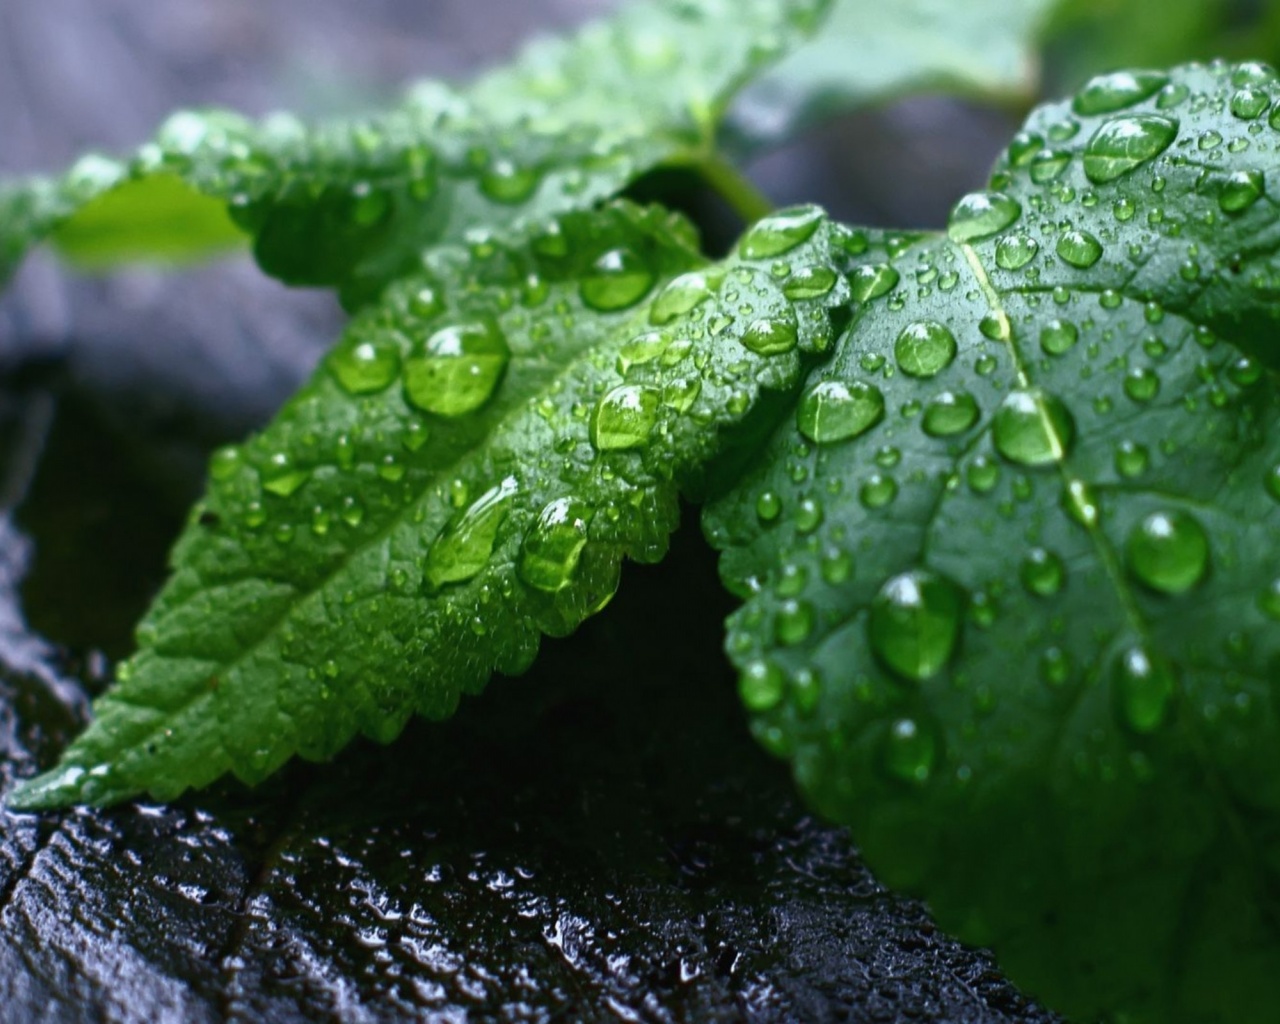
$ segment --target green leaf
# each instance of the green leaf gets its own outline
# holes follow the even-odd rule
[[[1280,438],[1279,349],[1280,217],[1267,189],[1280,180],[1279,137],[1266,118],[1280,96],[1276,73],[1259,65],[1216,65],[1100,77],[1069,102],[1041,108],[1012,143],[985,191],[958,202],[945,235],[914,239],[868,232],[863,253],[843,265],[859,301],[830,362],[810,373],[794,418],[781,426],[752,473],[708,509],[705,520],[728,586],[746,602],[730,620],[728,646],[760,741],[792,762],[798,783],[819,811],[846,824],[884,882],[926,896],[941,925],[973,944],[991,945],[1014,980],[1080,1021],[1274,1021],[1280,1001]]]
[[[261,436],[214,456],[209,490],[173,553],[174,575],[137,631],[140,652],[118,671],[118,685],[97,702],[95,722],[67,751],[60,768],[14,792],[10,805],[31,808],[79,802],[106,804],[146,791],[163,800],[231,771],[247,782],[259,781],[293,755],[327,759],[358,733],[389,742],[414,711],[436,719],[452,713],[462,693],[479,691],[493,670],[519,674],[533,660],[541,632],[561,636],[610,601],[623,557],[656,561],[678,519],[678,493],[698,493],[703,467],[730,444],[733,430],[766,393],[796,386],[806,359],[832,342],[848,288],[822,261],[832,230],[812,207],[781,213],[754,235],[767,252],[787,251],[826,285],[798,304],[784,294],[769,269],[735,260],[704,269],[684,221],[621,204],[599,213],[565,215],[523,245],[436,249],[424,271],[391,287],[382,301],[359,314],[326,364]]]
[[[908,92],[947,90],[984,96],[1033,96],[1038,79],[1038,60],[1033,47],[1044,21],[1055,4],[1052,0],[971,0],[962,4],[945,0],[895,0],[891,5],[870,0],[836,0],[822,32],[783,61],[742,95],[732,117],[732,131],[746,142],[761,146],[794,134],[830,115],[873,102],[882,102]]]
[[[138,254],[167,255],[172,239],[150,246],[155,217],[124,206],[119,191],[126,186],[141,198],[153,197],[157,177],[171,199],[176,178],[196,193],[228,203],[235,221],[254,238],[255,255],[265,271],[290,283],[342,286],[351,304],[372,298],[380,286],[413,266],[423,247],[462,242],[478,228],[502,237],[562,212],[590,208],[657,166],[708,162],[723,109],[741,85],[811,33],[828,0],[656,0],[626,6],[614,18],[588,26],[572,39],[536,43],[512,67],[492,73],[462,90],[431,81],[416,86],[400,106],[384,115],[308,126],[285,114],[254,123],[227,111],[187,111],[175,115],[128,161],[89,156],[59,182],[37,181],[0,192],[0,281],[26,250],[61,223],[61,239],[83,234],[76,221],[106,207],[114,217],[95,217],[93,245],[94,262]]]

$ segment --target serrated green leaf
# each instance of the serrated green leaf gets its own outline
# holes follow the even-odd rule
[[[254,123],[224,110],[176,113],[130,161],[89,156],[60,181],[38,181],[0,192],[0,281],[26,250],[60,224],[69,233],[88,204],[98,213],[94,261],[148,251],[124,203],[128,194],[145,199],[179,179],[197,193],[226,202],[242,229],[253,236],[256,257],[265,271],[290,283],[342,286],[351,304],[371,298],[380,286],[409,268],[427,245],[459,243],[478,228],[500,237],[564,211],[589,208],[661,164],[694,164],[708,159],[724,107],[741,85],[810,34],[829,0],[654,0],[625,6],[615,17],[589,26],[572,39],[536,43],[514,64],[459,90],[434,81],[414,87],[402,105],[385,115],[307,126],[285,114]],[[118,232],[102,230],[114,218]]]
[[[727,584],[746,601],[730,621],[728,643],[758,738],[793,763],[798,783],[821,812],[846,823],[884,881],[926,896],[943,927],[995,950],[1015,981],[1077,1019],[1164,1022],[1280,1020],[1280,393],[1276,389],[1280,219],[1269,191],[1280,178],[1280,135],[1268,122],[1280,85],[1268,67],[1219,65],[1107,76],[1090,82],[1071,102],[1041,108],[1004,154],[988,190],[960,200],[945,235],[913,240],[868,233],[865,252],[843,266],[860,301],[831,361],[809,375],[794,419],[780,427],[759,466],[705,515]]]
[[[828,285],[800,303],[787,297],[768,268],[736,260],[704,269],[684,221],[622,204],[602,212],[566,215],[522,245],[436,249],[420,274],[394,285],[381,302],[358,315],[327,363],[261,436],[214,457],[210,487],[173,554],[174,575],[137,631],[140,652],[119,670],[118,685],[96,703],[94,724],[67,750],[60,768],[18,790],[9,801],[19,807],[115,802],[144,791],[165,799],[229,772],[257,782],[293,755],[327,759],[358,733],[389,742],[413,712],[443,718],[496,671],[518,674],[535,656],[540,634],[562,635],[610,601],[623,557],[654,562],[677,522],[679,492],[697,492],[703,468],[765,394],[795,387],[806,361],[832,342],[848,288],[823,261],[833,230],[814,208],[781,213],[759,238],[811,267]]]
[[[764,145],[792,135],[828,115],[911,92],[946,89],[987,96],[1033,96],[1038,78],[1038,59],[1033,46],[1055,0],[897,0],[889,5],[871,0],[835,0],[822,31],[743,93],[730,120],[733,132],[749,145]]]

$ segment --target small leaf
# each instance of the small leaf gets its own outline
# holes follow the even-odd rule
[[[733,430],[767,393],[795,387],[805,363],[835,339],[833,311],[848,295],[821,255],[831,250],[830,229],[813,210],[777,216],[790,258],[824,272],[832,287],[802,302],[786,299],[770,267],[739,259],[706,268],[683,220],[621,204],[601,212],[565,215],[518,246],[489,243],[432,251],[424,271],[398,283],[359,315],[314,378],[259,437],[213,457],[210,488],[173,553],[174,575],[137,631],[140,653],[120,668],[117,686],[96,703],[94,724],[67,751],[60,767],[11,795],[12,806],[46,807],[78,802],[108,804],[145,791],[165,800],[228,772],[258,782],[292,756],[327,759],[358,733],[389,742],[415,711],[436,719],[452,714],[462,693],[479,691],[493,670],[519,674],[535,657],[540,633],[563,635],[610,602],[623,557],[655,562],[677,521],[679,491],[698,492],[706,463],[732,445]]]
[[[60,181],[37,181],[0,191],[0,282],[28,248],[62,224],[55,241],[72,242],[91,236],[93,261],[172,253],[172,234],[157,236],[155,214],[126,203],[124,190],[150,201],[160,188],[168,203],[178,203],[174,184],[227,203],[239,227],[253,237],[255,254],[263,270],[290,283],[342,286],[351,305],[372,298],[380,286],[413,266],[421,248],[461,242],[478,227],[500,236],[568,210],[585,209],[618,193],[643,173],[665,163],[697,163],[707,158],[726,103],[741,85],[810,34],[828,0],[655,0],[626,6],[615,17],[589,26],[572,39],[534,44],[512,67],[492,73],[461,90],[432,81],[415,86],[401,105],[383,116],[308,126],[285,114],[254,123],[227,111],[187,111],[176,114],[128,161],[87,156]],[[189,239],[187,256],[203,241],[223,243],[219,235]]]
[[[1276,100],[1280,85],[1270,70],[1222,65],[1102,76],[1069,102],[1041,108],[1009,147],[987,190],[959,201],[946,235],[910,240],[876,232],[842,268],[863,298],[830,361],[809,373],[795,419],[781,425],[756,469],[706,512],[727,585],[746,602],[730,621],[728,643],[759,740],[793,762],[797,781],[821,813],[846,823],[884,882],[925,895],[942,925],[974,944],[991,945],[1016,982],[1082,1022],[1110,1013],[1131,1021],[1273,1020],[1280,1001],[1280,689],[1280,398],[1276,377],[1280,222],[1267,190],[1280,175],[1276,133],[1227,109],[1242,82]],[[1243,172],[1262,187],[1252,203],[1223,202]]]

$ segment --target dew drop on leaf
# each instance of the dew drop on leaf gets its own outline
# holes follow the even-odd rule
[[[800,400],[797,416],[797,426],[802,434],[816,443],[823,444],[846,440],[863,434],[881,420],[884,414],[885,404],[883,393],[873,385],[859,381],[848,383],[832,380],[817,382],[807,389]]]
[[[767,711],[778,705],[784,696],[786,681],[782,671],[773,663],[763,660],[755,660],[746,665],[739,676],[738,688],[741,699],[748,709],[754,711]]]
[[[900,369],[911,376],[925,378],[933,377],[952,363],[958,350],[953,333],[945,326],[931,319],[912,323],[902,329],[895,342],[895,356]]]
[[[1021,214],[1021,207],[1017,201],[1000,192],[984,191],[968,194],[961,198],[954,207],[949,218],[947,232],[952,241],[963,244],[988,238],[1000,232],[1016,221]]]
[[[224,481],[235,475],[242,463],[242,457],[241,450],[235,446],[225,446],[214,451],[210,458],[209,467],[209,475],[215,481]]]
[[[1041,548],[1035,548],[1023,560],[1020,571],[1020,577],[1023,584],[1030,593],[1043,597],[1053,596],[1060,591],[1065,579],[1065,568],[1059,555]]]
[[[1103,253],[1103,245],[1090,233],[1078,230],[1068,230],[1061,235],[1056,246],[1056,252],[1063,261],[1079,269],[1087,269],[1097,263]]]
[[[760,355],[776,355],[790,351],[796,346],[798,339],[798,329],[794,313],[788,309],[785,315],[762,317],[751,323],[742,334],[741,343],[749,350]]]
[[[352,395],[372,394],[382,391],[398,377],[400,360],[399,349],[392,339],[375,337],[340,346],[328,358],[327,365],[342,388]]]
[[[609,312],[628,308],[636,304],[648,293],[656,280],[654,271],[644,259],[628,248],[615,248],[601,255],[593,264],[590,272],[580,284],[580,295],[584,305],[601,312]]]
[[[662,326],[687,313],[712,297],[720,282],[710,272],[694,271],[679,276],[666,285],[655,298],[650,308],[649,320],[655,326]]]
[[[1230,109],[1233,116],[1243,120],[1253,120],[1261,116],[1270,105],[1270,98],[1264,90],[1248,87],[1244,87],[1237,90],[1232,96],[1230,102]]]
[[[1154,371],[1146,367],[1135,367],[1126,374],[1123,386],[1126,395],[1135,402],[1148,402],[1156,397],[1160,389],[1160,378]]]
[[[1148,70],[1117,71],[1094,77],[1077,93],[1072,102],[1073,111],[1082,116],[1092,116],[1115,112],[1132,106],[1152,96],[1168,82],[1168,75],[1160,71]]]
[[[478,499],[451,520],[429,549],[424,569],[427,580],[435,589],[447,583],[462,582],[473,578],[486,567],[493,553],[498,531],[506,517],[511,502],[518,490],[518,480],[509,475],[498,484],[484,492]]]
[[[1115,452],[1115,466],[1118,473],[1128,479],[1135,478],[1145,472],[1149,464],[1149,451],[1144,445],[1131,441],[1123,441],[1117,445]]]
[[[522,203],[530,198],[540,183],[541,175],[537,169],[530,167],[524,167],[507,158],[501,158],[493,161],[482,173],[479,180],[480,191],[488,198],[499,203],[512,205]]]
[[[1074,421],[1069,410],[1057,396],[1038,388],[1015,390],[1005,398],[994,418],[993,439],[997,451],[1008,460],[1021,465],[1038,466],[1060,461],[1066,456],[1074,438]]]
[[[906,572],[891,578],[881,587],[871,606],[868,626],[870,647],[883,663],[906,680],[920,681],[932,678],[949,663],[959,640],[964,598],[959,587],[949,580],[928,570],[921,569]]]
[[[296,467],[288,455],[282,451],[270,455],[261,472],[263,489],[279,497],[288,497],[295,493],[310,476],[309,471]]]
[[[1078,342],[1079,332],[1075,324],[1064,320],[1055,318],[1047,322],[1040,332],[1040,344],[1043,351],[1047,354],[1055,356],[1062,355],[1069,351]]]
[[[1059,688],[1065,685],[1070,679],[1072,665],[1070,656],[1059,647],[1049,647],[1041,656],[1039,663],[1039,670],[1042,681],[1052,688]]]
[[[661,394],[653,388],[639,385],[623,385],[612,389],[603,396],[597,405],[591,420],[591,441],[599,451],[634,449],[645,445],[657,420]]]
[[[1265,485],[1267,491],[1274,501],[1280,502],[1280,464],[1276,464],[1267,472]]]
[[[779,211],[759,221],[746,233],[739,246],[740,254],[747,259],[764,259],[781,255],[792,250],[810,238],[815,232],[825,216],[821,208],[811,205],[803,205]]]
[[[528,586],[547,593],[557,593],[570,583],[586,542],[591,509],[584,503],[568,496],[552,501],[544,507],[524,538],[517,567],[518,576]]]
[[[424,411],[450,417],[472,412],[486,403],[493,393],[510,359],[510,350],[502,330],[491,317],[442,327],[430,335],[404,363],[404,387],[409,403]]]
[[[1264,193],[1265,185],[1263,174],[1255,170],[1240,170],[1230,174],[1221,185],[1218,197],[1219,207],[1226,213],[1240,213],[1252,206]]]
[[[778,642],[786,646],[794,646],[807,640],[812,631],[814,623],[814,614],[812,606],[806,601],[791,599],[783,602],[776,613],[775,622],[775,632]]]
[[[1055,181],[1065,170],[1071,161],[1071,153],[1061,150],[1046,150],[1036,155],[1030,166],[1030,175],[1033,182],[1042,185]]]
[[[782,506],[781,501],[776,493],[772,491],[764,491],[758,496],[756,504],[756,513],[761,522],[766,523],[775,521],[781,513]]]
[[[922,421],[922,429],[931,437],[950,437],[968,430],[978,421],[980,410],[977,402],[972,395],[965,391],[944,391],[937,395],[926,405]]]
[[[1203,526],[1190,514],[1176,510],[1156,512],[1146,517],[1131,530],[1126,542],[1126,556],[1129,567],[1138,580],[1155,590],[1169,594],[1181,594],[1191,589],[1203,579],[1209,564],[1209,541]]]
[[[995,261],[1000,268],[1010,271],[1016,271],[1027,265],[1037,254],[1040,245],[1035,239],[1028,235],[1016,233],[1000,239],[996,246]]]
[[[1163,153],[1176,138],[1179,126],[1177,121],[1171,118],[1157,115],[1141,115],[1114,119],[1104,123],[1090,139],[1084,150],[1083,165],[1086,177],[1095,184],[1104,184],[1115,180],[1129,173]]]
[[[1162,659],[1141,645],[1134,645],[1121,652],[1114,663],[1113,680],[1115,699],[1123,722],[1133,731],[1143,734],[1151,733],[1161,726],[1166,719],[1175,691],[1175,682],[1172,668]]]
[[[1280,577],[1270,583],[1259,596],[1258,604],[1263,613],[1275,620],[1280,621]]]
[[[864,507],[873,510],[884,508],[896,499],[899,489],[896,479],[888,474],[874,473],[862,484],[859,490],[859,500]]]
[[[900,276],[897,270],[888,263],[861,265],[851,272],[849,276],[852,297],[855,301],[864,302],[873,300],[886,294],[898,285]]]
[[[902,782],[917,785],[927,782],[932,772],[937,755],[937,744],[931,732],[914,719],[904,718],[893,722],[886,733],[881,750],[881,763],[885,772],[892,778]]]

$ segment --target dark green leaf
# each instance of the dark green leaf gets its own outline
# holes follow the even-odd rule
[[[764,460],[705,517],[728,585],[747,602],[730,620],[729,645],[759,739],[792,762],[798,782],[821,812],[846,823],[884,881],[926,895],[942,924],[970,942],[992,945],[1015,980],[1083,1022],[1106,1012],[1132,1022],[1276,1021],[1280,1002],[1280,428],[1279,350],[1280,216],[1267,190],[1280,176],[1280,136],[1267,119],[1280,93],[1274,72],[1254,64],[1113,75],[1089,83],[1072,102],[1042,108],[1014,140],[986,191],[960,200],[946,235],[912,240],[872,233],[845,269],[861,302],[831,361],[810,374],[794,419],[779,429]]]

